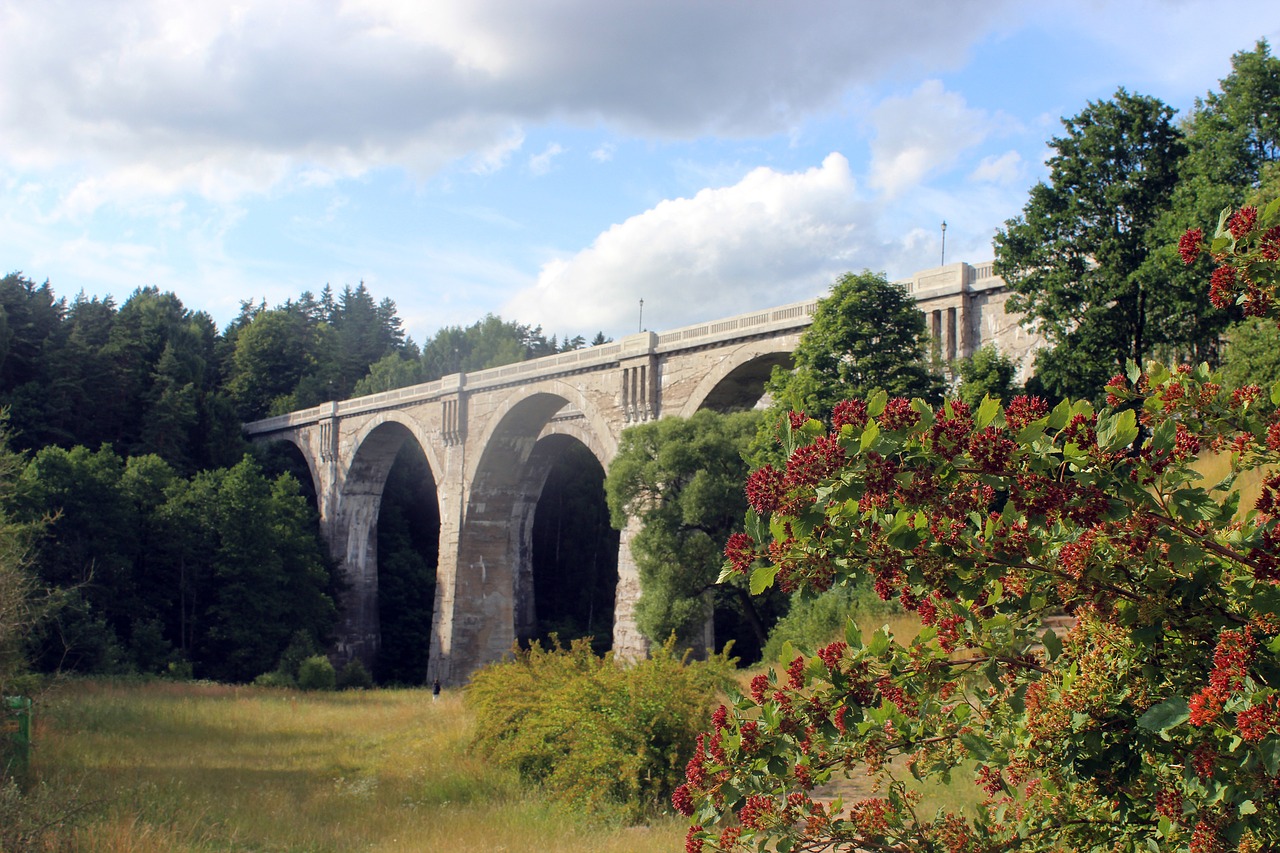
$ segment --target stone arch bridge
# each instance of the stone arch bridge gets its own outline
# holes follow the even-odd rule
[[[702,407],[725,411],[754,405],[773,366],[787,363],[817,304],[812,300],[660,333],[644,332],[607,344],[316,407],[246,424],[245,431],[253,441],[288,440],[302,452],[314,481],[322,532],[347,581],[337,651],[339,658],[373,661],[379,646],[376,534],[381,495],[393,461],[405,441],[420,445],[436,483],[440,516],[439,551],[428,678],[457,684],[482,664],[504,656],[533,619],[531,523],[547,474],[567,443],[581,443],[607,471],[624,428],[668,415],[689,416]],[[918,273],[907,283],[926,315],[937,355],[951,361],[991,341],[1016,358],[1036,345],[1004,311],[1005,288],[989,267],[959,263]],[[623,531],[619,551],[612,648],[619,657],[643,656],[647,647],[633,620],[640,584],[629,546],[632,531]]]

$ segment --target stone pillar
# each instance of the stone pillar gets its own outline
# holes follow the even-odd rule
[[[618,576],[615,597],[613,647],[615,658],[621,661],[637,661],[647,657],[649,649],[648,640],[640,633],[635,620],[635,608],[641,592],[638,570],[631,552],[631,540],[640,532],[641,526],[637,519],[631,517],[620,535],[618,562]]]
[[[336,529],[336,541],[330,544],[342,548],[337,554],[346,588],[341,594],[339,607],[342,617],[335,655],[343,662],[357,658],[367,667],[373,666],[380,643],[380,633],[378,605],[377,544],[377,521],[381,498],[380,494],[343,495],[341,517]]]

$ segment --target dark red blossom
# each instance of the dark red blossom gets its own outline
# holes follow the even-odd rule
[[[950,461],[967,446],[967,438],[973,427],[969,406],[960,400],[952,400],[937,411],[935,419],[930,428],[930,442],[935,453]]]
[[[1018,445],[1006,436],[1003,430],[994,426],[990,426],[970,436],[968,453],[981,472],[994,474],[1003,472]]]
[[[1228,228],[1234,237],[1238,240],[1242,238],[1252,231],[1256,223],[1258,210],[1256,206],[1244,206],[1234,213],[1228,221]]]
[[[855,431],[863,429],[868,421],[868,414],[866,404],[861,400],[845,400],[836,404],[832,416],[832,423],[834,430],[838,431],[846,424],[850,425]]]
[[[752,698],[757,704],[763,704],[765,692],[769,689],[769,683],[768,676],[762,673],[753,677],[750,686],[750,690]]]
[[[685,846],[685,853],[703,853],[704,845],[701,834],[704,830],[702,825],[692,825],[686,833]]]
[[[1275,261],[1280,259],[1280,224],[1267,230],[1263,236],[1260,243],[1260,253],[1265,260]]]
[[[755,541],[749,534],[739,532],[731,535],[725,546],[724,553],[733,570],[742,574],[746,574],[755,558]]]
[[[1236,277],[1236,270],[1231,265],[1222,265],[1217,268],[1211,276],[1209,297],[1212,305],[1218,308],[1227,308],[1233,305],[1235,301]]]
[[[839,471],[845,460],[845,452],[836,439],[829,436],[820,436],[808,445],[801,446],[794,451],[787,463],[785,483],[788,488],[811,486]]]
[[[1204,234],[1201,228],[1193,228],[1187,230],[1179,240],[1178,250],[1183,262],[1188,265],[1194,262],[1199,254],[1201,245],[1204,240]]]
[[[805,660],[803,656],[797,656],[788,666],[788,674],[789,678],[788,687],[793,690],[798,690],[804,686],[804,680],[803,673],[805,666]]]
[[[889,400],[879,419],[880,425],[885,429],[891,431],[910,428],[919,422],[920,414],[912,406],[910,400],[900,397]]]
[[[745,488],[748,503],[757,513],[764,514],[775,512],[782,502],[785,491],[783,483],[784,474],[771,465],[766,464],[752,472],[748,477]]]
[[[1210,677],[1210,687],[1224,695],[1238,690],[1243,684],[1256,647],[1256,641],[1253,636],[1251,626],[1246,625],[1242,630],[1227,629],[1220,632],[1213,658],[1213,667]]]
[[[1005,418],[1010,430],[1016,434],[1027,425],[1048,415],[1049,408],[1046,402],[1038,396],[1018,395],[1013,398],[1005,410]]]
[[[671,799],[672,805],[678,812],[687,817],[692,816],[694,811],[692,795],[687,784],[681,784],[673,791]]]
[[[712,716],[712,722],[715,729],[719,730],[727,727],[728,715],[727,706],[720,704]]]

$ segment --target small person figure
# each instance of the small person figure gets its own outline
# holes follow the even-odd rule
[[[433,702],[437,701],[441,691],[441,684],[439,678],[436,678],[434,681],[432,691]]]

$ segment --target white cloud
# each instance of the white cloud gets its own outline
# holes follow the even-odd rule
[[[870,185],[891,197],[898,196],[934,173],[954,164],[965,150],[980,143],[992,129],[994,120],[983,111],[970,108],[961,94],[947,91],[939,80],[927,80],[908,96],[887,98],[874,109],[872,117],[877,132],[871,146]]]
[[[846,158],[834,152],[818,167],[799,173],[784,173],[758,167],[733,186],[699,191],[694,197],[667,200],[599,235],[591,246],[572,256],[545,263],[536,283],[505,303],[502,314],[539,324],[552,332],[625,334],[634,325],[639,299],[645,300],[645,326],[660,330],[811,297],[824,291],[840,272],[857,269],[914,269],[913,262],[899,256],[908,247],[879,240],[871,223],[877,211],[860,197]]]
[[[565,152],[564,148],[557,143],[551,143],[539,154],[530,156],[528,163],[528,167],[531,173],[536,176],[546,175],[551,169],[553,159]]]
[[[984,158],[970,176],[973,181],[983,183],[990,183],[1008,186],[1023,182],[1025,175],[1024,165],[1020,154],[1016,151],[1010,150],[999,156],[992,155]]]
[[[244,193],[268,189],[296,170],[329,170],[352,175],[393,163],[426,173],[481,150],[472,164],[480,171],[500,169],[516,145],[509,128],[558,119],[672,138],[772,133],[836,102],[850,85],[872,80],[896,63],[916,62],[935,68],[954,65],[1002,7],[991,0],[938,0],[909,13],[876,4],[823,3],[803,14],[766,0],[727,4],[663,0],[601,4],[593,0],[522,3],[517,15],[507,0],[342,0],[338,3],[204,0],[122,0],[113,3],[61,5],[41,0],[8,0],[0,9],[0,163],[33,171],[68,166],[107,185],[119,185],[114,172],[152,170],[139,192]],[[75,205],[98,204],[88,187]]]
[[[602,163],[608,162],[612,160],[616,151],[616,144],[607,141],[599,146],[590,153],[591,158],[596,161]]]

